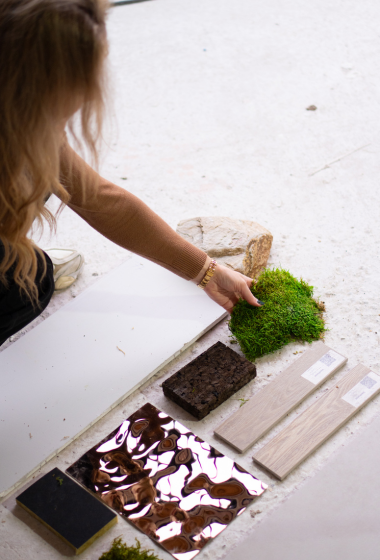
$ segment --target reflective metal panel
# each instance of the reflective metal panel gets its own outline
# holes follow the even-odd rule
[[[218,535],[236,517],[241,514],[255,497],[263,493],[267,486],[191,432],[181,424],[148,403],[133,414],[115,430],[68,468],[67,472],[88,488],[100,496],[102,500],[118,512],[179,560],[190,560],[197,555],[207,542]]]

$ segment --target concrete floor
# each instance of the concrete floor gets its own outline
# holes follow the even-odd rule
[[[335,451],[355,437],[380,413],[380,397],[376,398],[283,482],[275,481],[251,462],[253,453],[359,360],[380,374],[379,201],[380,43],[379,27],[380,5],[372,0],[320,0],[311,4],[296,0],[255,3],[250,0],[157,0],[113,8],[109,16],[110,58],[109,84],[111,104],[106,130],[108,148],[103,151],[101,173],[141,197],[174,227],[182,219],[202,215],[221,215],[256,220],[273,232],[274,242],[270,262],[316,285],[316,295],[326,302],[328,327],[325,343],[349,357],[348,365],[242,457],[214,438],[212,430],[240,406],[233,398],[199,423],[163,397],[161,381],[216,340],[228,341],[227,323],[222,323],[131,397],[44,467],[44,472],[54,466],[65,468],[118,424],[127,415],[147,400],[168,412],[271,486],[268,491],[200,554],[202,559],[222,559],[278,508],[324,466]],[[60,216],[58,233],[51,241],[45,233],[40,245],[76,246],[85,252],[87,265],[82,277],[69,292],[56,296],[38,323],[126,258],[125,251],[109,243],[67,209]],[[60,559],[70,552],[34,522],[23,523],[9,498],[0,508],[0,559]],[[235,398],[248,398],[272,380],[303,346],[294,345],[258,361],[258,378],[240,391]],[[123,521],[83,554],[82,559],[96,560],[117,535],[132,543],[136,536],[164,560],[171,557]],[[313,103],[317,111],[305,110]]]

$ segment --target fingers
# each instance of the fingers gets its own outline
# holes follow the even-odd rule
[[[234,307],[235,306],[231,303],[233,302],[227,302],[229,303],[223,306],[222,307],[230,314],[231,314]]]
[[[246,282],[243,285],[242,283],[241,297],[251,305],[259,307],[262,305],[252,293],[249,288]]]
[[[205,293],[228,312],[231,313],[235,305],[241,297],[249,304],[256,307],[263,305],[252,293],[250,288],[256,281],[242,274],[220,265],[215,268],[215,273],[205,288]]]
[[[253,295],[251,291],[252,284],[256,285],[257,284],[257,280],[251,278],[244,275],[241,275],[245,282],[247,287],[248,287],[248,292],[245,287],[246,286],[243,287],[241,295],[248,303],[252,305],[261,307],[261,306],[265,304],[259,300],[254,296]]]
[[[227,311],[231,314],[234,307],[241,297],[241,295],[239,294],[229,294],[228,297],[224,298],[223,297],[224,301],[216,301]]]
[[[247,276],[241,273],[240,274],[240,275],[246,282],[249,287],[250,285],[251,287],[252,283],[257,284],[257,280],[253,278]]]

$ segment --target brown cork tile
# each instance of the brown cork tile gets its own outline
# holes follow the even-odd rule
[[[162,384],[164,395],[200,420],[225,401],[256,376],[256,366],[219,341],[204,352],[169,378]]]

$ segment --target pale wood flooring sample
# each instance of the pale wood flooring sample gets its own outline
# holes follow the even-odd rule
[[[243,406],[215,430],[215,435],[239,451],[243,453],[317,388],[347,362],[346,358],[320,341],[316,343],[284,371],[278,375],[276,379],[256,394]]]
[[[322,444],[354,415],[372,398],[380,391],[380,376],[374,373],[366,366],[359,364],[350,371],[313,404],[267,444],[259,450],[257,454],[253,457],[254,461],[282,480],[296,467]]]

